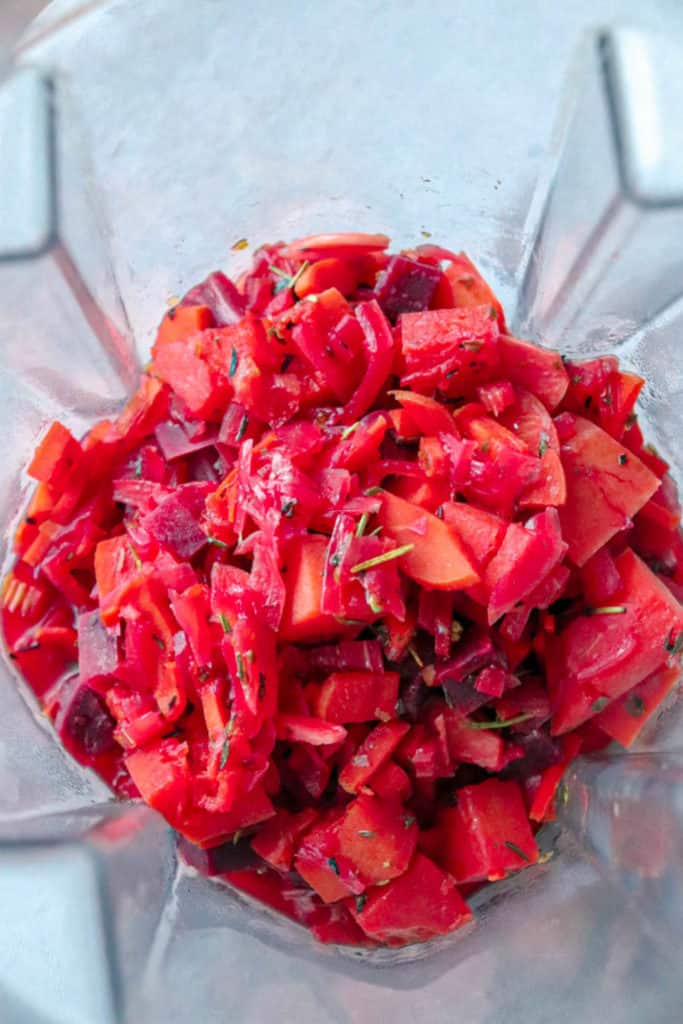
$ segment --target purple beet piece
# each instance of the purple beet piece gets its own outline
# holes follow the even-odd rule
[[[218,326],[224,326],[236,322],[244,315],[246,308],[245,300],[232,281],[223,272],[217,271],[208,275],[206,279],[191,289],[183,298],[181,305],[205,305],[210,309]]]
[[[200,524],[200,519],[204,509],[206,496],[213,490],[213,483],[197,482],[182,485],[166,498],[151,512],[144,517],[142,524],[147,532],[160,544],[182,560],[190,559],[207,543],[207,537]]]
[[[77,624],[78,636],[79,674],[81,683],[85,684],[111,676],[115,671],[119,663],[118,640],[116,632],[104,626],[101,620],[98,609],[79,615]]]
[[[394,256],[389,261],[385,270],[380,274],[375,289],[375,297],[388,318],[395,321],[401,313],[418,312],[428,309],[432,298],[441,278],[441,273],[439,269],[403,256]]]
[[[405,717],[414,722],[418,720],[419,714],[423,704],[429,695],[429,691],[417,672],[411,676],[413,677],[401,682],[400,693],[401,717]]]
[[[494,698],[476,690],[473,684],[474,676],[461,681],[446,679],[441,684],[447,704],[465,716],[491,702]]]
[[[504,656],[494,645],[490,637],[477,627],[473,627],[463,639],[457,645],[455,655],[446,662],[435,667],[433,686],[443,686],[445,682],[453,683],[459,683],[488,665],[498,665],[506,669]]]
[[[522,756],[515,760],[511,761],[501,773],[501,777],[523,779],[538,774],[559,761],[561,756],[561,752],[559,744],[545,732],[538,729],[534,729],[524,734],[515,734],[514,742],[522,751]]]
[[[109,713],[103,697],[89,685],[82,683],[77,676],[64,682],[63,692],[60,696],[60,708],[55,721],[57,731],[67,747],[77,753],[92,757],[105,753],[115,745],[114,735],[115,721]]]

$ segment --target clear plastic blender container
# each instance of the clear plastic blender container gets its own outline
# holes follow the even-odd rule
[[[230,248],[241,237],[251,244],[328,230],[385,230],[398,248],[426,238],[468,251],[495,285],[517,330],[573,355],[615,350],[649,381],[642,402],[649,435],[681,476],[682,374],[678,365],[682,256],[677,32],[683,34],[683,10],[673,3],[635,14],[640,29],[586,33],[586,27],[631,13],[624,3],[500,4],[327,3],[121,0],[111,3],[53,3],[24,39],[0,95],[0,334],[5,358],[0,378],[0,415],[5,439],[0,503],[5,551],[28,488],[21,471],[44,424],[57,415],[77,432],[114,409],[133,385],[165,303],[216,267],[239,272],[250,254]],[[68,759],[6,664],[2,664],[0,742],[0,1018],[9,1024],[220,1021],[347,1022],[522,1024],[583,1020],[617,1024],[672,1024],[680,1019],[683,987],[677,968],[680,854],[677,757],[586,762],[569,777],[563,836],[546,835],[553,858],[490,890],[473,926],[441,942],[371,955],[317,946],[306,933],[178,864],[172,833],[147,809],[114,804],[103,784]],[[642,738],[641,749],[676,750],[682,714],[674,707]],[[644,852],[624,861],[624,842],[641,824],[646,837],[669,836],[646,873]],[[646,820],[643,805],[660,809]]]

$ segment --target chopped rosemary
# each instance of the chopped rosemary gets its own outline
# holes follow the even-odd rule
[[[545,454],[548,449],[549,443],[549,436],[545,431],[541,431],[539,437],[538,454],[539,458],[543,458]]]
[[[365,571],[407,554],[414,549],[414,543],[409,543],[378,555],[357,564],[350,568],[350,574],[356,574]]]
[[[236,442],[239,443],[243,438],[248,426],[249,418],[247,414],[245,413],[242,418],[236,435]]]
[[[584,613],[589,616],[594,615],[612,615],[625,614],[627,610],[626,605],[616,605],[610,606],[593,607],[589,606],[584,609]]]
[[[281,515],[286,518],[292,518],[295,508],[297,504],[297,499],[293,498],[283,503],[281,510]]]
[[[505,846],[509,849],[519,857],[528,863],[530,863],[530,858],[518,845],[511,841],[505,840]]]
[[[468,721],[469,728],[482,730],[495,729],[503,729],[523,722],[535,717],[534,713],[527,712],[506,720],[502,720],[479,722]]]
[[[237,350],[233,345],[231,356],[228,373],[230,378],[232,378],[236,371],[238,363],[238,355]]]
[[[225,542],[212,536],[207,536],[207,543],[222,548],[226,549],[230,546]]]
[[[646,709],[644,700],[638,694],[633,694],[626,700],[626,709],[628,714],[637,718],[642,716]]]
[[[606,708],[609,703],[609,697],[601,696],[593,701],[591,708],[592,712],[597,714]]]
[[[338,876],[340,875],[340,870],[337,862],[334,857],[330,857],[327,862],[332,871]]]
[[[359,830],[358,833],[359,837],[366,838],[374,838],[376,834],[374,831],[364,830]]]
[[[672,629],[664,645],[664,649],[675,657],[683,651],[683,632],[679,632],[676,636]]]
[[[219,617],[224,633],[228,634],[232,632],[232,628],[230,623],[227,617],[224,613],[219,613]]]
[[[341,436],[341,440],[346,440],[358,429],[360,425],[360,421],[357,421],[352,424],[346,427],[342,432]]]
[[[225,766],[229,757],[230,747],[230,741],[229,736],[226,736],[223,742],[222,746],[221,755],[219,763],[219,768],[223,769]]]
[[[355,536],[359,538],[363,536],[369,520],[369,513],[365,512],[360,516],[355,532]]]
[[[237,651],[236,655],[237,671],[240,682],[244,682],[246,677],[243,658],[241,653]]]

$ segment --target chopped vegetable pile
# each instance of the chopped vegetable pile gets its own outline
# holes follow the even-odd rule
[[[400,945],[453,931],[472,918],[465,899],[473,890],[539,860],[535,832],[554,815],[555,790],[570,759],[614,740],[629,745],[677,682],[683,639],[681,510],[667,464],[644,441],[633,410],[643,382],[609,356],[578,363],[508,333],[501,304],[468,258],[429,244],[391,256],[383,235],[338,234],[261,247],[236,283],[214,272],[165,315],[138,390],[116,420],[98,422],[80,442],[59,422],[48,428],[27,471],[37,484],[15,537],[16,560],[3,585],[3,626],[8,649],[70,753],[100,773],[120,796],[144,798],[220,872],[222,846],[241,841],[254,860],[221,872],[232,884],[304,924],[323,942]]]

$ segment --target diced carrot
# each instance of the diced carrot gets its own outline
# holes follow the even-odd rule
[[[381,495],[383,505],[377,517],[387,533],[400,546],[411,544],[413,549],[400,557],[399,568],[408,576],[424,586],[435,589],[452,590],[464,588],[478,582],[480,578],[466,554],[458,536],[447,524],[430,513],[384,490]]]
[[[280,636],[283,641],[294,642],[319,641],[339,636],[344,630],[334,616],[321,612],[321,604],[327,542],[326,538],[309,535],[293,548],[285,573],[286,597],[280,627]]]

